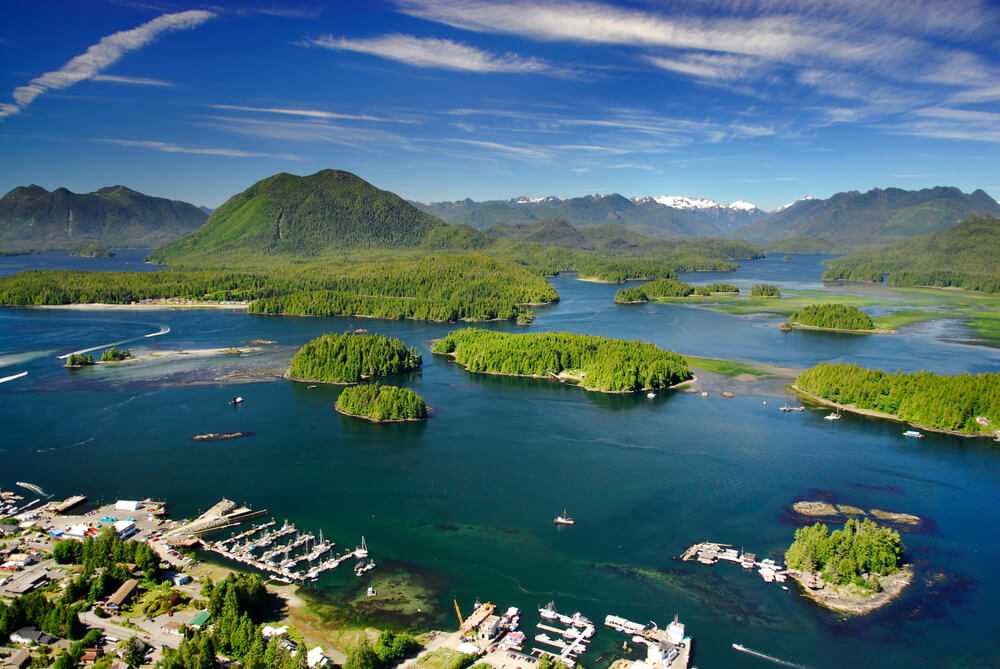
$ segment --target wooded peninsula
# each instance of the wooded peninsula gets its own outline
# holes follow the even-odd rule
[[[620,303],[631,303],[646,302],[652,299],[671,297],[686,297],[694,295],[700,297],[710,296],[714,294],[739,294],[739,289],[735,285],[723,283],[717,283],[701,286],[693,286],[673,278],[666,278],[622,289],[616,293],[615,302]]]
[[[433,345],[432,352],[449,355],[470,372],[549,378],[575,383],[586,389],[608,392],[632,392],[665,388],[691,379],[692,375],[685,360],[680,356],[650,343],[568,333],[512,334],[472,328],[454,330]]]
[[[891,373],[843,363],[822,363],[801,373],[796,380],[796,387],[802,391],[846,407],[880,412],[894,418],[930,429],[972,435],[988,435],[997,430],[1000,419],[1000,373],[966,374],[947,376],[923,371],[910,374],[901,372]]]
[[[413,348],[408,348],[401,340],[383,335],[360,333],[325,334],[303,345],[293,357],[288,373],[289,377],[302,380],[332,383],[357,383],[365,379],[416,370],[422,366],[422,356]]]

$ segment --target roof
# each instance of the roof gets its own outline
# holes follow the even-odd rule
[[[192,618],[189,624],[192,626],[200,626],[204,624],[209,620],[210,616],[208,612],[204,611],[200,611]]]
[[[131,595],[138,585],[138,581],[135,579],[130,579],[125,581],[108,600],[108,604],[120,605]]]

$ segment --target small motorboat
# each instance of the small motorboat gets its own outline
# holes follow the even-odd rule
[[[242,397],[240,396],[236,396],[230,400],[229,405],[233,405],[234,406],[240,404],[244,401]]]
[[[367,597],[371,598],[376,597],[377,593],[375,588],[371,586],[370,585],[367,589]]]

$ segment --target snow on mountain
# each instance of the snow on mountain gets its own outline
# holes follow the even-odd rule
[[[781,206],[774,210],[774,212],[781,211],[801,202],[805,201],[814,200],[815,198],[811,196],[806,196],[794,201]]]
[[[673,208],[684,209],[701,209],[719,207],[719,203],[708,199],[683,196],[674,196],[662,195],[651,198],[660,204]]]
[[[742,200],[738,200],[727,205],[709,199],[685,196],[676,196],[663,195],[652,197],[632,198],[636,204],[647,204],[651,202],[655,202],[665,206],[678,209],[697,210],[718,208],[739,211],[753,211],[759,209],[755,204]]]
[[[508,200],[509,203],[514,204],[534,204],[551,203],[562,202],[561,198],[554,196],[538,197],[532,198],[525,196],[522,196]]]

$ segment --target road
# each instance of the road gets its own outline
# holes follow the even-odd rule
[[[110,619],[101,619],[91,611],[86,611],[79,614],[80,621],[90,627],[100,629],[106,634],[122,640],[126,640],[134,635],[156,648],[165,645],[172,648],[177,648],[180,644],[182,637],[166,633],[161,630],[162,622],[151,623],[153,629],[148,631],[140,631],[117,624]]]

